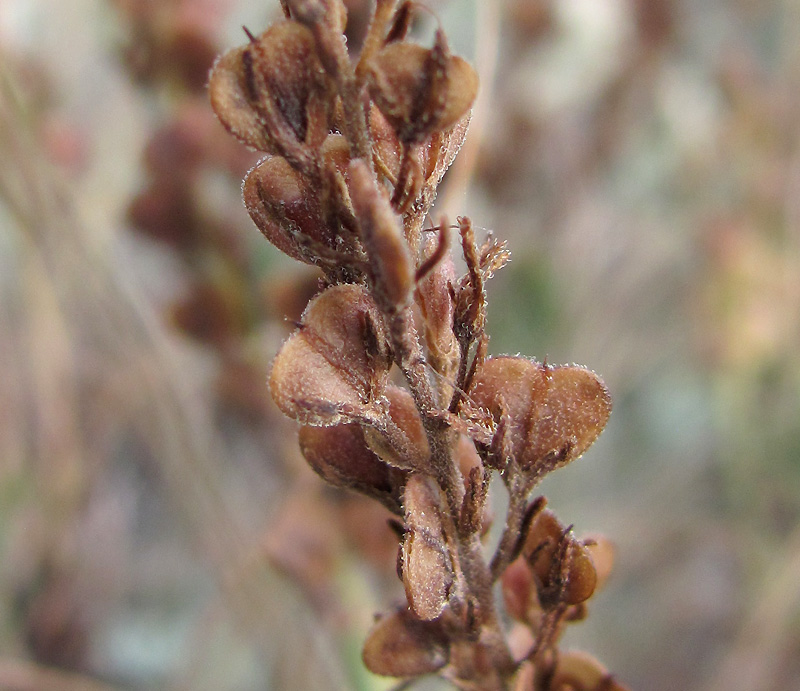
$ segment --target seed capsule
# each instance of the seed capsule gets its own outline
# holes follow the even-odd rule
[[[435,622],[420,621],[404,608],[380,618],[369,633],[364,646],[362,657],[367,668],[375,674],[397,677],[414,677],[435,672],[446,664],[447,658],[444,637]]]
[[[523,549],[523,553],[536,579],[540,602],[545,607],[552,602],[574,605],[585,601],[593,594],[597,583],[597,575],[588,549],[579,541],[567,532],[552,511],[545,509],[536,518],[530,528]]]
[[[441,614],[446,604],[454,579],[454,571],[450,559],[450,551],[443,525],[444,505],[442,493],[435,481],[429,477],[416,474],[411,477],[406,485],[404,500],[407,531],[403,545],[403,559],[402,572],[409,608],[422,620],[433,620]]]
[[[602,380],[589,370],[576,366],[548,366],[521,357],[501,356],[487,359],[477,371],[470,393],[471,399],[478,405],[489,409],[496,421],[504,416],[505,446],[524,472],[540,476],[565,465],[582,455],[604,428],[611,411],[610,396]]]
[[[388,465],[369,449],[360,426],[354,423],[329,427],[306,426],[300,429],[299,440],[301,451],[312,469],[334,486],[352,489],[377,499],[396,514],[402,514],[401,501],[402,488],[408,473]]]
[[[307,138],[308,114],[325,102],[327,91],[324,72],[317,55],[312,31],[298,22],[287,20],[275,24],[249,43],[226,53],[215,64],[210,77],[209,88],[212,107],[225,128],[244,143],[258,150],[281,153],[292,137],[296,142],[305,142]]]
[[[467,114],[477,94],[478,78],[473,68],[460,57],[450,55],[440,33],[432,50],[413,43],[390,43],[374,56],[367,74],[369,92],[375,103],[403,141],[407,143],[419,143],[434,133],[448,129]]]
[[[270,378],[271,392],[278,407],[288,416],[304,424],[316,426],[327,426],[356,421],[361,422],[377,419],[385,414],[378,399],[386,385],[390,364],[388,340],[377,307],[364,287],[351,284],[341,284],[329,288],[312,300],[303,316],[302,325],[284,344],[275,359]]]

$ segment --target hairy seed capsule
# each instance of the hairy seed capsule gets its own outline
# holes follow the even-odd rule
[[[444,636],[435,622],[422,621],[414,617],[407,609],[403,608],[380,618],[369,633],[365,642],[362,656],[366,667],[375,674],[397,677],[413,677],[433,673],[445,665],[447,660]]]
[[[335,486],[351,489],[375,498],[396,514],[402,515],[401,494],[408,473],[385,463],[367,446],[361,426],[355,423],[326,427],[303,426],[299,433],[300,448],[306,460],[315,472]]]
[[[431,620],[437,618],[445,607],[454,579],[454,573],[450,559],[450,552],[442,522],[444,505],[442,493],[435,481],[427,476],[416,474],[410,477],[405,489],[404,500],[407,531],[403,545],[403,579],[410,609],[422,620]]]
[[[278,407],[288,416],[304,424],[326,426],[356,421],[369,421],[383,416],[384,412],[378,400],[386,385],[390,364],[388,343],[381,317],[373,300],[361,285],[343,284],[330,287],[312,300],[303,316],[302,327],[285,342],[274,361],[270,379],[271,392]]]
[[[403,141],[407,143],[420,143],[434,133],[448,129],[467,114],[477,94],[478,78],[473,68],[465,61],[444,51],[438,53],[417,44],[405,43],[390,43],[374,56],[367,75],[369,92],[375,103]]]
[[[552,597],[565,604],[574,605],[585,601],[594,593],[597,582],[597,575],[588,549],[571,535],[559,521],[552,511],[545,509],[537,517],[529,529],[522,552],[536,577],[539,589],[540,599],[545,600]]]
[[[311,190],[307,180],[281,156],[268,156],[247,174],[243,187],[243,198],[251,218],[262,233],[274,246],[294,259],[308,263],[314,263],[312,255],[306,250],[315,244],[330,245],[329,230],[323,219],[318,197]]]
[[[327,95],[324,72],[317,56],[312,31],[297,22],[289,20],[272,25],[254,41],[225,53],[215,64],[210,77],[209,87],[212,106],[219,119],[229,132],[246,144],[262,151],[281,152],[287,137],[303,143],[306,139],[309,111],[315,109]]]
[[[504,415],[505,445],[524,472],[539,476],[565,465],[582,455],[604,428],[611,411],[610,396],[602,380],[589,370],[576,366],[553,366],[545,365],[520,357],[503,356],[487,359],[478,370],[469,394],[477,405],[487,408],[498,423]]]

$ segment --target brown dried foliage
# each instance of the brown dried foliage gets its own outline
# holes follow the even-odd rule
[[[610,569],[611,551],[603,539],[577,540],[531,491],[545,474],[581,456],[605,427],[611,408],[609,393],[595,373],[577,366],[554,367],[520,357],[487,357],[485,281],[509,259],[505,244],[490,240],[479,247],[469,219],[457,219],[467,273],[457,278],[449,252],[449,227],[445,220],[427,231],[422,228],[441,180],[464,139],[477,87],[477,74],[467,62],[451,54],[442,30],[429,48],[405,40],[415,5],[379,0],[357,54],[349,53],[343,35],[346,11],[342,0],[285,0],[285,18],[217,60],[210,79],[211,104],[226,130],[265,156],[244,179],[244,201],[255,224],[273,245],[295,259],[321,268],[325,280],[275,359],[269,380],[273,399],[284,413],[302,424],[299,446],[312,468],[327,481],[378,500],[403,521],[398,571],[405,588],[407,604],[378,619],[364,646],[364,662],[374,673],[410,679],[438,673],[463,689],[597,690],[623,688],[597,663],[586,655],[559,651],[558,640],[565,624],[585,617],[586,603]],[[497,472],[511,498],[501,538],[489,559],[485,542],[489,480]],[[531,648],[520,657],[512,654],[492,588],[500,579],[507,613],[530,630]],[[403,377],[403,388],[391,383],[394,369]]]

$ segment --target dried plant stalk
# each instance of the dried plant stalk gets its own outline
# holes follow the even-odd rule
[[[624,689],[589,655],[559,650],[558,641],[565,624],[585,617],[586,603],[610,569],[610,551],[603,539],[579,540],[531,493],[543,476],[582,455],[603,430],[612,406],[603,380],[584,367],[547,365],[521,357],[487,357],[485,282],[509,259],[506,245],[491,240],[479,247],[469,219],[457,219],[467,274],[457,278],[449,252],[446,220],[428,240],[421,229],[441,180],[464,139],[479,80],[472,66],[452,53],[441,29],[429,49],[405,39],[416,5],[378,0],[360,54],[349,54],[345,42],[346,11],[342,0],[285,0],[283,19],[218,60],[209,80],[212,106],[225,128],[244,143],[267,154],[244,180],[244,201],[252,218],[267,239],[288,255],[321,268],[325,281],[273,364],[269,386],[282,412],[303,424],[300,448],[313,469],[328,481],[377,499],[402,520],[399,571],[407,597],[406,605],[379,618],[364,646],[364,662],[372,672],[409,679],[436,673],[462,689],[534,691]],[[492,474],[498,473],[511,495],[502,537],[491,555],[485,543],[487,487]],[[513,655],[492,587],[500,580],[506,613],[529,632],[530,649]],[[403,374],[405,389],[390,383],[395,366]]]

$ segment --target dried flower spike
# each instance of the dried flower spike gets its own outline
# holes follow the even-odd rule
[[[343,0],[281,0],[286,18],[218,60],[210,78],[211,103],[224,126],[244,143],[267,154],[245,177],[243,201],[257,227],[282,253],[323,270],[322,291],[310,301],[297,328],[277,353],[270,376],[271,395],[282,412],[302,424],[299,447],[310,466],[331,484],[370,496],[389,509],[401,545],[397,566],[407,604],[378,619],[363,648],[364,665],[377,674],[409,678],[435,673],[463,690],[584,691],[619,688],[601,667],[557,649],[563,626],[586,615],[586,602],[610,570],[610,550],[602,539],[579,541],[529,492],[543,475],[579,457],[603,430],[612,409],[607,389],[595,374],[578,366],[553,367],[520,357],[488,357],[486,281],[509,260],[506,245],[491,238],[480,246],[469,218],[457,219],[467,274],[456,276],[446,220],[433,233],[422,230],[443,176],[463,143],[479,82],[474,68],[451,53],[443,31],[437,31],[431,49],[407,41],[416,3],[377,0],[358,55],[350,55],[344,35],[346,14]],[[489,480],[499,470],[510,496],[499,543],[489,559],[484,541],[491,519]],[[508,614],[527,628],[534,645],[527,659],[515,659],[493,594],[499,578]]]

